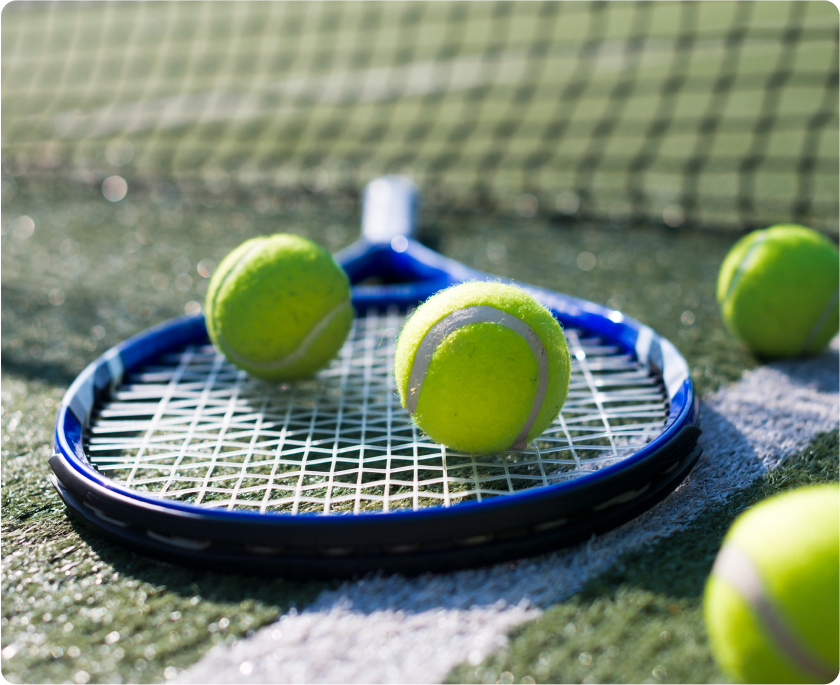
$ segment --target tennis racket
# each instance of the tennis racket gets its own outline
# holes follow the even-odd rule
[[[71,513],[103,535],[143,554],[196,567],[295,577],[349,576],[374,570],[410,573],[475,566],[546,552],[614,528],[656,505],[684,479],[700,456],[698,403],[685,361],[672,344],[647,327],[615,310],[536,287],[523,286],[555,315],[564,327],[573,361],[569,394],[561,413],[547,431],[521,451],[479,456],[455,452],[432,442],[418,430],[400,404],[392,372],[395,339],[408,312],[438,290],[464,280],[493,278],[430,250],[413,238],[419,198],[416,187],[405,178],[390,176],[373,180],[363,192],[362,239],[335,256],[353,282],[354,326],[338,357],[312,380],[268,386],[230,364],[209,343],[203,316],[186,316],[161,324],[112,348],[87,367],[67,390],[57,416],[52,482]]]

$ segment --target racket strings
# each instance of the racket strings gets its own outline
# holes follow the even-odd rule
[[[486,455],[467,455],[433,443],[417,429],[401,406],[393,377],[394,344],[405,317],[395,308],[358,317],[347,341],[333,364],[314,379],[277,386],[260,383],[227,362],[211,345],[198,345],[164,356],[128,375],[120,387],[96,407],[86,437],[86,451],[94,467],[118,484],[140,492],[202,506],[242,511],[339,514],[455,505],[464,501],[478,501],[544,485],[571,480],[626,458],[662,432],[670,408],[662,382],[624,351],[572,328],[566,330],[573,362],[569,394],[560,416],[526,451]]]

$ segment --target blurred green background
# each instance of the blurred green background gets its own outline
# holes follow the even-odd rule
[[[13,176],[24,168],[59,170],[86,181],[126,166],[131,174],[193,181],[213,194],[230,187],[323,191],[354,190],[378,174],[397,172],[412,174],[435,202],[463,208],[477,207],[614,221],[738,229],[791,219],[837,233],[837,9],[827,2],[243,2],[60,3],[11,3],[3,11],[3,145],[7,172]]]

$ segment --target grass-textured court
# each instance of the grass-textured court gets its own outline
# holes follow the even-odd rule
[[[743,229],[792,219],[837,236],[837,12],[828,3],[165,3],[7,5],[2,16],[3,188],[2,245],[2,674],[11,682],[162,682],[190,667],[215,644],[241,642],[282,615],[302,611],[334,584],[245,578],[158,564],[107,543],[69,519],[47,480],[57,406],[70,381],[102,351],[151,325],[200,307],[213,266],[245,238],[283,230],[310,237],[336,252],[358,236],[358,189],[378,173],[410,172],[425,191],[422,237],[437,250],[476,268],[606,304],[645,322],[680,347],[703,398],[766,366],[730,338],[719,317],[714,290],[719,263]],[[451,670],[450,682],[720,682],[706,642],[701,615],[701,589],[721,537],[738,511],[778,489],[837,479],[837,431],[825,428],[773,470],[724,502],[716,502],[680,532],[622,556],[568,598],[512,632],[509,645]],[[127,180],[127,195],[114,202],[103,197],[103,181],[112,175]]]
[[[240,638],[294,604],[302,608],[322,588],[321,584],[250,580],[161,566],[104,543],[69,521],[47,481],[52,425],[63,390],[86,361],[135,330],[184,310],[184,300],[201,297],[175,288],[155,289],[164,279],[174,284],[185,261],[190,261],[190,279],[202,283],[195,265],[206,259],[220,259],[226,248],[208,249],[200,237],[220,214],[196,203],[184,214],[183,231],[144,233],[115,221],[122,208],[105,202],[96,188],[85,190],[35,183],[25,187],[22,179],[19,193],[8,206],[13,213],[32,212],[39,228],[25,240],[11,230],[4,235],[3,263],[4,285],[3,422],[4,428],[4,559],[6,574],[3,633],[6,650],[3,672],[11,680],[62,680],[83,671],[95,680],[147,680],[163,678],[167,668],[185,667],[217,640]],[[532,281],[596,300],[623,299],[623,309],[676,340],[689,359],[695,379],[704,392],[737,378],[742,370],[757,363],[728,338],[718,317],[713,290],[715,271],[731,240],[726,236],[688,232],[666,235],[660,230],[568,229],[537,221],[517,226],[519,239],[511,240],[511,221],[487,218],[478,229],[469,221],[447,219],[441,249],[507,275],[528,268]],[[344,214],[315,205],[286,217],[287,225],[324,241],[341,230],[349,242],[357,220],[351,205]],[[233,201],[226,211],[231,223],[249,216],[243,236],[268,231],[278,218],[263,218]],[[604,254],[605,265],[583,272],[575,263],[581,254]],[[91,262],[119,264],[120,279],[87,270]],[[627,292],[624,282],[643,270],[650,278],[640,293]],[[666,265],[687,250],[693,261],[679,272],[680,284]],[[830,437],[815,447],[825,459],[836,452]],[[554,251],[533,253],[523,235],[538,245],[550,241]],[[669,603],[670,592],[664,579],[656,600]],[[693,645],[689,651],[710,666],[708,653]],[[140,189],[136,195],[139,207],[155,207]],[[708,540],[708,530],[699,522],[694,535]],[[615,253],[623,257],[614,268],[605,267]],[[86,219],[98,214],[103,220],[92,228]],[[720,515],[731,521],[733,508],[724,508]],[[43,274],[48,267],[53,275],[45,284]],[[630,604],[621,611],[638,617]],[[117,628],[129,625],[130,639]],[[661,293],[655,301],[644,294]],[[624,677],[618,669],[609,678]]]

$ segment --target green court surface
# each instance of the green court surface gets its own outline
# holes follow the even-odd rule
[[[20,179],[16,196],[6,203],[2,253],[3,391],[3,673],[11,682],[62,681],[76,677],[97,682],[161,680],[193,662],[216,641],[238,639],[293,606],[304,607],[324,585],[198,573],[145,560],[104,541],[68,520],[48,481],[53,422],[62,393],[83,366],[113,344],[153,324],[200,305],[210,268],[230,249],[248,237],[282,229],[307,236],[336,250],[353,240],[359,228],[355,199],[300,196],[296,208],[287,212],[254,210],[255,198],[230,195],[211,208],[171,187],[132,189],[122,204],[106,202],[97,186]],[[733,238],[729,235],[647,228],[615,229],[473,215],[465,218],[430,211],[424,217],[425,235],[445,254],[508,278],[523,274],[533,283],[618,307],[674,340],[686,356],[699,389],[704,392],[738,378],[742,370],[759,363],[725,333],[713,296],[716,271]],[[605,601],[618,603],[617,611],[638,615],[632,580],[604,580],[610,592],[588,588],[572,602],[545,616],[573,622]],[[642,593],[650,608],[650,629],[630,641],[641,640],[668,630],[670,595],[665,579]],[[712,551],[685,561],[694,575],[693,590],[677,603],[690,603],[697,626],[697,588]],[[519,669],[540,629],[528,629],[514,643],[516,663],[495,672]],[[696,627],[697,643],[678,653],[708,662],[709,656]],[[706,536],[703,522],[697,523],[709,551],[713,549],[725,526]],[[30,216],[36,228],[31,233],[16,222],[18,216]],[[723,522],[731,520],[733,510],[711,514]],[[647,563],[644,556],[628,564]]]
[[[701,396],[725,386],[763,363],[729,337],[715,303],[715,281],[722,258],[745,229],[782,221],[802,222],[836,238],[838,228],[837,9],[824,2],[570,3],[228,3],[80,3],[8,4],[2,14],[2,434],[2,675],[11,682],[160,682],[172,679],[219,642],[234,643],[286,612],[305,608],[328,584],[196,572],[139,557],[71,522],[49,481],[54,422],[62,394],[85,366],[110,347],[158,322],[200,309],[214,265],[244,239],[281,230],[307,236],[334,252],[354,241],[359,231],[359,190],[379,173],[409,173],[425,191],[420,238],[440,252],[481,270],[606,304],[646,323],[678,345]],[[514,631],[508,648],[449,674],[450,682],[716,682],[723,679],[711,660],[699,611],[703,581],[725,530],[738,511],[772,492],[813,481],[837,480],[837,432],[814,436],[810,447],[724,505],[712,507],[683,532],[624,558],[570,599]]]

